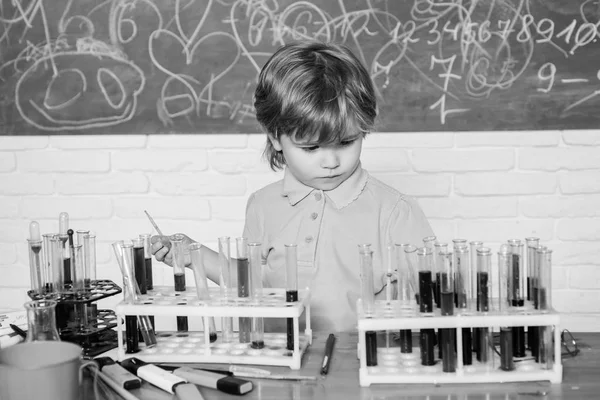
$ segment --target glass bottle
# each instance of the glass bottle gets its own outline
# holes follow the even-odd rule
[[[61,341],[56,324],[56,308],[57,302],[53,300],[35,300],[23,304],[26,310],[28,323],[28,330],[25,342],[44,341]]]

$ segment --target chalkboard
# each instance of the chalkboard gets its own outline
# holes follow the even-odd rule
[[[276,48],[287,42],[308,38],[345,43],[357,53],[369,70],[378,90],[380,116],[377,131],[422,131],[575,129],[596,128],[600,121],[600,6],[596,0],[241,0],[0,0],[0,135],[200,132],[204,133],[261,132],[254,118],[252,98],[259,70]]]

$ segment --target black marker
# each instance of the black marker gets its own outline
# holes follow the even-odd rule
[[[329,367],[331,360],[334,345],[335,341],[336,338],[335,338],[334,334],[330,334],[326,342],[325,351],[321,368],[321,372],[320,370],[321,375],[326,375],[328,372]]]
[[[180,400],[203,400],[202,396],[195,385],[189,384],[186,379],[170,373],[154,365],[145,362],[136,358],[130,358],[121,362],[121,366],[130,372],[135,374],[140,378],[165,391],[172,394],[176,394]]]
[[[118,364],[110,357],[101,357],[94,359],[98,364],[98,369],[109,377],[117,384],[121,387],[128,390],[142,387],[141,386],[141,379],[136,376]]]
[[[237,395],[243,395],[253,390],[253,382],[231,376],[204,370],[187,367],[181,367],[173,370],[173,374],[185,379],[189,382],[197,385],[218,390],[225,393]]]
[[[28,333],[16,325],[14,324],[9,324],[9,325],[12,329],[15,332],[23,338],[25,339]]]

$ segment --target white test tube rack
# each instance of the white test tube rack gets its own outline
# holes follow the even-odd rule
[[[560,315],[554,311],[541,313],[530,304],[519,308],[514,308],[509,312],[489,312],[484,315],[464,315],[442,316],[439,309],[435,309],[433,313],[419,313],[416,304],[405,308],[396,300],[390,302],[376,299],[374,316],[367,318],[364,313],[360,298],[357,302],[358,318],[358,331],[359,385],[366,388],[372,384],[433,384],[549,381],[554,384],[562,382],[563,370],[561,360],[561,350]],[[463,366],[462,343],[462,328],[489,327],[498,332],[500,327],[512,326],[538,326],[553,327],[553,365],[551,369],[545,369],[544,364],[538,363],[530,357],[515,363],[515,369],[511,371],[500,370],[500,357],[494,353],[494,369],[483,368],[473,353],[472,365]],[[446,328],[456,328],[456,372],[442,372],[442,361],[436,358],[436,364],[431,366],[421,366],[420,350],[419,343],[413,343],[412,353],[401,353],[400,347],[387,347],[379,345],[377,352],[378,366],[367,366],[366,361],[367,356],[365,333],[369,331],[383,332],[388,331],[413,330],[413,334],[427,328],[431,329]],[[434,353],[438,354],[437,346]]]
[[[119,361],[132,357],[153,363],[225,363],[285,366],[295,370],[300,369],[303,354],[312,342],[312,332],[310,324],[310,291],[299,291],[298,301],[293,303],[285,302],[285,289],[264,288],[262,301],[258,304],[252,304],[250,298],[233,298],[226,304],[220,299],[220,288],[209,288],[211,299],[207,301],[199,301],[195,289],[184,292],[175,292],[173,286],[156,287],[144,295],[139,295],[137,304],[119,303],[115,309],[117,315],[118,343],[117,357]],[[156,332],[157,345],[147,349],[143,342],[139,343],[139,351],[135,353],[127,353],[124,341],[125,317],[134,315],[203,317],[203,327],[209,327],[209,317],[253,317],[293,319],[294,333],[294,350],[287,350],[287,333],[264,333],[264,346],[261,350],[252,348],[250,343],[240,343],[236,333],[230,342],[224,343],[221,332],[217,332],[217,340],[210,344],[210,333],[208,329],[198,332]],[[305,314],[305,327],[304,334],[300,335],[300,317]]]

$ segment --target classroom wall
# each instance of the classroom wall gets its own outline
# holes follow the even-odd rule
[[[121,278],[110,247],[112,241],[130,238],[152,230],[142,210],[149,211],[165,233],[184,232],[214,248],[217,236],[228,235],[234,237],[242,233],[245,202],[251,192],[281,177],[281,173],[272,173],[260,158],[264,142],[264,135],[201,135],[54,136],[0,137],[0,309],[21,308],[29,285],[27,242],[29,221],[38,220],[43,233],[57,232],[59,212],[69,212],[72,229],[89,229],[97,233],[98,277],[111,279],[121,285]],[[496,252],[501,241],[538,235],[553,251],[554,306],[563,314],[564,327],[574,331],[600,331],[600,157],[600,131],[545,131],[541,132],[484,132],[448,133],[372,134],[364,144],[363,164],[372,174],[407,194],[417,197],[440,240],[447,241],[458,237],[483,241]],[[155,262],[155,283],[172,285],[171,270]],[[116,297],[100,301],[100,307],[111,307],[122,298]]]

